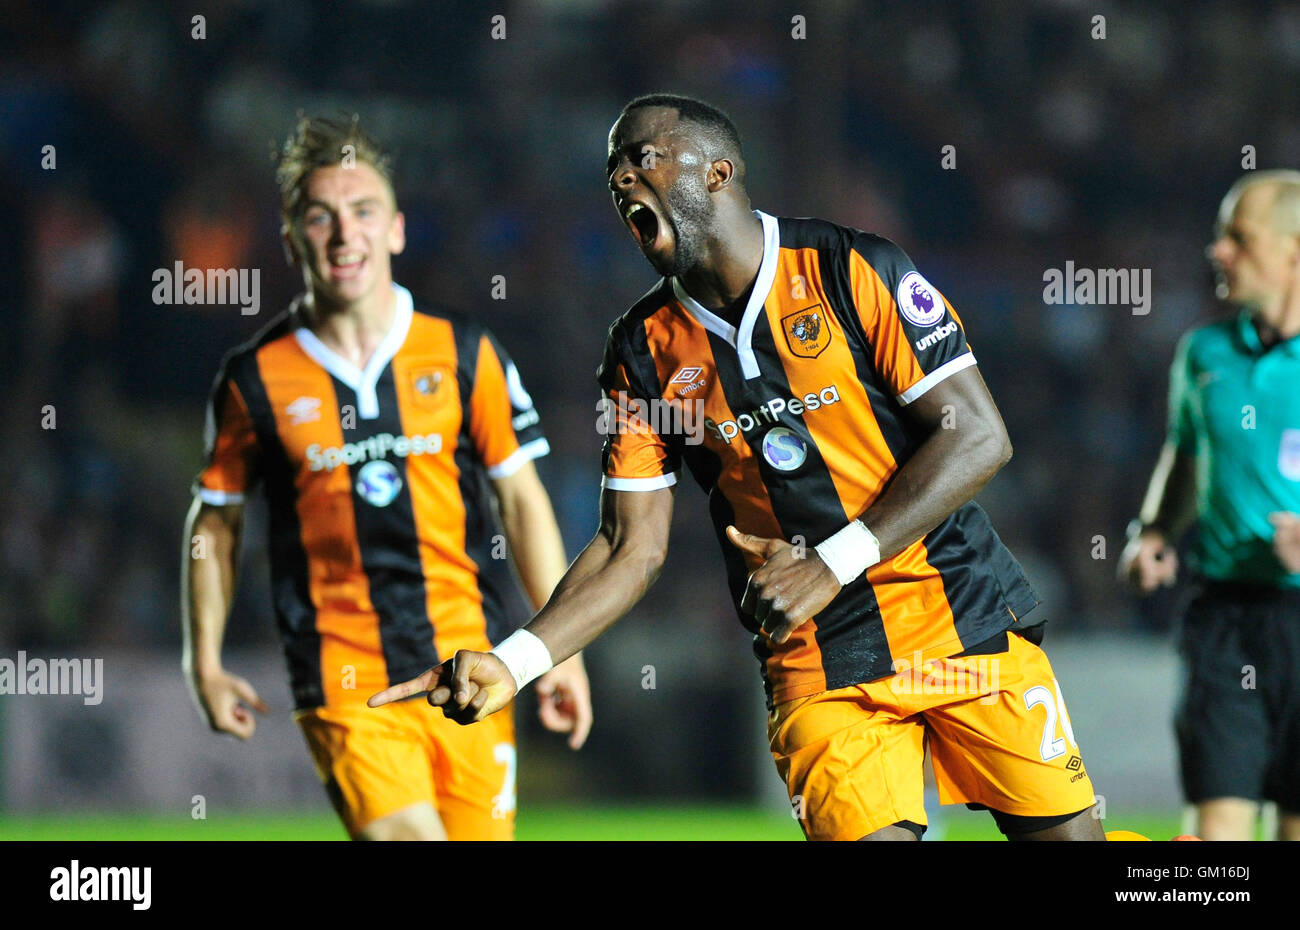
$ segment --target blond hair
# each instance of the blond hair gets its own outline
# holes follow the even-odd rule
[[[344,163],[361,162],[368,164],[384,179],[395,198],[392,175],[392,156],[381,147],[378,142],[361,128],[359,115],[353,114],[335,119],[319,116],[309,117],[299,112],[298,122],[293,133],[285,140],[277,156],[276,179],[280,194],[281,213],[284,224],[291,228],[304,211],[303,198],[308,178],[315,169]]]

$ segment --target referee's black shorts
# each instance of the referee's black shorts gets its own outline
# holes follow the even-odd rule
[[[1182,690],[1175,719],[1184,792],[1190,803],[1225,797],[1275,801],[1285,811],[1300,812],[1300,590],[1202,580],[1185,614],[1179,641],[1183,670]]]

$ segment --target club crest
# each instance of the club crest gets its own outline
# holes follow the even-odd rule
[[[819,303],[786,316],[782,318],[783,328],[790,351],[797,356],[805,358],[816,358],[831,342],[831,332],[823,306]]]
[[[447,384],[451,377],[451,370],[443,368],[426,367],[413,370],[410,376],[415,400],[425,406],[433,406],[441,402],[448,391]]]

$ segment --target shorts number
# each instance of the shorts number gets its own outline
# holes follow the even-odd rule
[[[1065,753],[1067,742],[1077,750],[1077,745],[1069,717],[1066,711],[1059,684],[1053,678],[1054,693],[1042,684],[1025,690],[1024,699],[1028,710],[1040,705],[1045,708],[1046,716],[1040,746],[1040,755],[1044,761],[1049,761]],[[1058,719],[1064,732],[1064,738],[1056,736]]]
[[[500,793],[493,798],[492,816],[497,819],[503,818],[516,809],[516,750],[514,745],[510,743],[500,743],[495,746],[493,751],[495,761],[499,764],[504,764],[506,768],[504,779]]]

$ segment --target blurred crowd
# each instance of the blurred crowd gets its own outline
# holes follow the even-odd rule
[[[1300,166],[1300,7],[1286,3],[876,2],[721,0],[713,3],[501,2],[506,37],[494,40],[487,7],[394,0],[318,5],[299,0],[210,0],[199,10],[148,0],[91,3],[11,2],[0,25],[0,239],[0,317],[10,348],[0,378],[11,405],[0,499],[0,643],[9,648],[177,643],[181,524],[201,457],[205,397],[222,353],[266,324],[301,283],[282,256],[271,155],[298,113],[354,112],[396,152],[399,205],[407,214],[408,248],[395,264],[396,279],[427,299],[477,314],[513,352],[555,450],[542,466],[572,555],[594,531],[600,466],[594,373],[608,324],[655,281],[609,204],[602,167],[606,133],[625,100],[650,90],[691,93],[727,109],[742,131],[755,206],[778,215],[817,215],[894,238],[958,309],[1017,451],[980,499],[1040,590],[1044,614],[1065,630],[1165,628],[1173,615],[1167,599],[1139,605],[1115,586],[1113,566],[1163,436],[1167,366],[1181,331],[1218,313],[1204,256],[1218,199],[1240,172],[1245,145],[1265,168]],[[673,555],[649,612],[695,628],[702,638],[734,624],[701,494],[679,493]],[[151,273],[180,261],[187,267],[261,269],[261,313],[245,317],[236,306],[156,306]],[[1078,267],[1152,269],[1152,310],[1044,304],[1043,273],[1071,261]],[[232,641],[274,641],[256,513]],[[506,300],[492,300],[493,276],[505,276]]]

